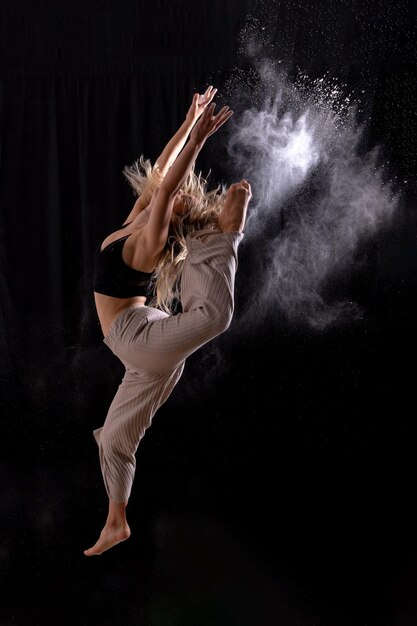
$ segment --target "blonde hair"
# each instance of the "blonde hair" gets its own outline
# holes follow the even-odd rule
[[[163,178],[158,168],[153,166],[150,160],[141,155],[132,165],[127,165],[123,168],[123,172],[134,192],[138,197],[142,197],[145,206],[150,202],[153,192],[161,183]]]
[[[155,272],[153,291],[148,304],[171,314],[175,301],[179,299],[181,271],[188,252],[186,244],[186,235],[194,231],[206,228],[218,228],[217,219],[225,198],[226,186],[220,183],[216,188],[209,190],[209,181],[210,171],[205,179],[201,172],[196,173],[194,165],[181,189],[183,193],[184,209],[180,214],[172,212],[166,246],[160,256]],[[155,188],[161,184],[163,177],[157,167],[153,167],[150,160],[141,155],[132,165],[124,167],[123,172],[136,194],[143,198],[145,206],[149,203]]]

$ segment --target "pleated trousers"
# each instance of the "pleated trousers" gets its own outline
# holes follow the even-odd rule
[[[180,288],[181,312],[171,315],[153,307],[134,305],[121,312],[113,322],[103,341],[121,362],[125,369],[124,376],[112,401],[103,425],[93,433],[99,447],[99,455],[102,474],[107,495],[113,502],[128,502],[135,474],[137,449],[158,408],[166,401],[182,374],[187,357],[205,344],[225,331],[231,323],[234,310],[234,289],[238,260],[238,247],[244,233],[201,230],[189,234],[186,239],[187,255],[182,270]]]

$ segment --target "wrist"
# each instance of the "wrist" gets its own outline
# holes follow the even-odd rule
[[[202,139],[203,138],[198,138],[190,136],[188,143],[188,144],[193,146],[195,149],[200,150],[203,146],[205,142],[206,138]]]
[[[191,129],[193,127],[196,122],[198,118],[192,114],[188,113],[187,114],[184,121],[184,125],[188,126]]]

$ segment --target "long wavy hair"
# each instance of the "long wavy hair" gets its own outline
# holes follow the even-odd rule
[[[186,244],[186,235],[194,231],[206,228],[218,228],[217,218],[224,202],[225,195],[227,190],[223,183],[210,190],[208,180],[210,173],[205,177],[193,167],[182,187],[183,194],[184,210],[180,214],[172,212],[167,241],[156,266],[152,294],[149,299],[148,304],[169,313],[173,312],[173,306],[180,297],[180,283],[182,267],[188,252]],[[153,166],[150,160],[141,155],[133,164],[124,168],[123,173],[136,194],[142,197],[144,206],[148,205],[155,189],[160,185],[163,178],[157,167]]]

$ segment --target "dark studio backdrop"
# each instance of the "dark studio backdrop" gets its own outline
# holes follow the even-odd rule
[[[415,408],[416,226],[416,6],[411,0],[271,1],[84,1],[3,1],[0,6],[0,219],[1,471],[0,624],[26,626],[52,624],[131,626],[407,626],[416,624]],[[103,345],[92,301],[92,261],[95,245],[124,221],[135,199],[121,171],[142,153],[154,160],[181,123],[195,93],[211,83],[220,89],[215,101],[236,111],[230,124],[210,139],[196,164],[214,185],[249,178],[254,192],[247,232],[241,246],[236,284],[236,315],[229,331],[188,359],[183,377],[139,445],[136,478],[128,509],[132,539],[98,558],[87,559],[82,551],[94,543],[104,522],[107,505],[92,429],[101,426],[122,374],[121,366]],[[304,142],[291,152],[281,152],[284,136]],[[275,108],[267,98],[279,92],[283,98]],[[309,107],[306,125],[293,121]],[[366,156],[379,146],[376,162]],[[339,111],[348,116],[336,126]],[[356,103],[353,122],[347,112]]]

